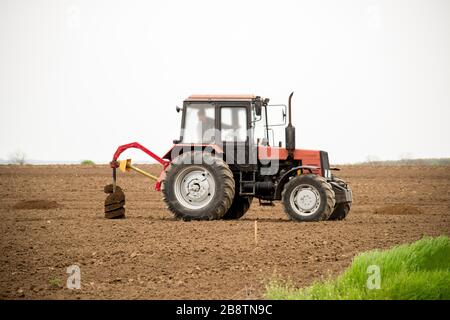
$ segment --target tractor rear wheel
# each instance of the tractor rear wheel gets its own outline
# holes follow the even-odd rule
[[[299,221],[320,221],[327,220],[335,206],[335,195],[331,186],[324,178],[314,174],[307,174],[294,177],[285,185],[282,194],[282,202],[286,213],[292,220]]]
[[[235,197],[231,206],[222,218],[222,219],[227,220],[229,220],[240,219],[248,210],[249,209],[253,199],[252,197],[244,197],[240,196],[236,193]]]
[[[349,212],[350,211],[352,202],[347,202],[343,203],[337,203],[333,211],[328,219],[329,220],[341,220],[345,219]],[[333,181],[336,182],[343,187],[347,189],[349,189],[349,188],[345,181],[339,178],[333,176]]]
[[[328,219],[329,220],[341,220],[345,219],[349,212],[351,208],[351,202],[347,202],[345,203],[339,203],[335,206],[334,210]]]
[[[232,204],[235,192],[235,183],[232,172],[224,160],[212,154],[199,151],[184,153],[173,160],[166,171],[166,176],[162,183],[162,188],[163,198],[169,210],[173,213],[176,218],[186,220],[213,220],[222,218]]]

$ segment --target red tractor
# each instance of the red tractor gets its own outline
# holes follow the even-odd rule
[[[182,108],[177,107],[177,111],[182,113],[180,137],[166,154],[159,157],[138,143],[133,143],[121,146],[117,150],[111,163],[113,170],[113,184],[105,186],[105,192],[109,194],[105,202],[105,217],[110,218],[124,218],[125,195],[116,182],[116,169],[120,167],[121,171],[134,170],[151,178],[156,181],[155,189],[162,192],[163,198],[169,210],[179,219],[192,220],[238,219],[244,215],[251,205],[253,198],[257,198],[260,205],[273,205],[274,200],[281,200],[288,218],[297,221],[341,220],[345,218],[349,212],[352,202],[352,192],[344,181],[331,174],[331,170],[339,170],[330,168],[327,151],[295,149],[295,131],[291,119],[291,102],[293,93],[290,94],[288,108],[288,124],[285,128],[285,147],[280,140],[275,146],[274,132],[276,128],[286,124],[286,105],[268,105],[269,99],[251,95],[192,95],[185,100]],[[120,154],[130,148],[139,148],[164,166],[160,176],[156,177],[131,165],[131,160],[118,161]],[[273,115],[276,110],[281,120],[276,123],[271,122],[268,115]]]

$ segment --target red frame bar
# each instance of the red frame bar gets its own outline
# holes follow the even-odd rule
[[[158,156],[137,142],[132,142],[134,143],[131,143],[119,146],[114,154],[113,159],[111,166],[114,167],[114,164],[122,153],[126,150],[132,148],[140,149],[141,150],[160,163],[165,169],[170,163],[170,162],[163,159]]]

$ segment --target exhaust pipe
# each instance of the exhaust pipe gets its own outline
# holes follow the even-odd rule
[[[293,158],[293,154],[295,149],[295,128],[292,124],[292,109],[291,102],[294,92],[292,92],[289,97],[289,102],[288,107],[289,111],[289,120],[288,124],[285,129],[285,138],[286,148],[288,152],[289,157]]]

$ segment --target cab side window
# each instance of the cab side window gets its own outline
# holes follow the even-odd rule
[[[247,139],[247,113],[245,107],[221,107],[221,140],[224,142],[234,142],[232,141],[241,142],[245,142]]]

